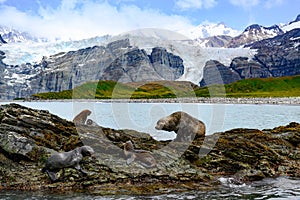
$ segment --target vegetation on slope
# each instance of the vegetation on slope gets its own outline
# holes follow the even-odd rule
[[[221,92],[224,91],[224,87],[226,92],[226,97],[291,97],[300,96],[300,76],[293,76],[289,77],[269,78],[258,78],[241,80],[224,86],[217,85],[206,87],[200,88],[196,90],[196,94],[198,97],[203,96],[221,96],[225,94]],[[213,91],[213,95],[209,95],[209,91],[211,94]]]
[[[134,83],[122,83],[111,81],[88,82],[73,89],[60,92],[51,92],[32,95],[33,98],[44,99],[112,99],[110,98],[119,99],[126,98],[137,99],[146,98],[144,99],[159,98],[170,98],[193,97],[289,97],[300,96],[300,76],[290,76],[292,77],[268,78],[261,78],[241,80],[231,84],[225,85],[214,85],[206,87],[200,87],[189,82],[175,81],[160,81],[141,83],[142,82]]]

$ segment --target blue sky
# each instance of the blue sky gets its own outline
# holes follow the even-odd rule
[[[227,26],[240,31],[244,30],[250,24],[257,23],[266,26],[270,26],[277,23],[285,23],[294,20],[300,12],[299,5],[299,0],[0,0],[0,13],[1,25],[18,28],[41,36],[77,39],[85,38],[105,34],[116,34],[140,28],[163,28],[175,31],[189,29],[203,23],[215,23],[224,22]]]

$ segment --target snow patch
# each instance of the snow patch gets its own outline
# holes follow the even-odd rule
[[[240,34],[240,31],[227,27],[224,23],[214,23],[206,22],[202,24],[201,24],[198,26],[189,30],[182,30],[178,32],[186,36],[191,39],[203,38],[212,37],[210,36],[226,35],[234,37]]]
[[[300,28],[300,21],[296,22],[293,22],[293,23],[282,26],[281,29],[285,32],[287,32],[297,28]]]

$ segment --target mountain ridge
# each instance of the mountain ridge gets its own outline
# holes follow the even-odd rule
[[[197,41],[181,39],[180,35],[173,35],[171,31],[164,31],[149,29],[138,30],[135,34],[127,34],[114,38],[110,37],[83,41],[87,47],[65,52],[61,51],[49,56],[44,56],[39,62],[25,62],[17,65],[5,64],[5,57],[12,57],[11,51],[4,50],[0,51],[0,99],[9,99],[27,97],[34,93],[59,91],[71,89],[82,83],[93,80],[113,80],[123,82],[129,82],[161,80],[168,80],[189,81],[202,86],[219,83],[230,83],[242,79],[261,77],[267,77],[290,76],[299,74],[300,58],[298,49],[300,43],[299,39],[300,29],[295,29],[287,32],[281,31],[279,26],[273,26],[268,28],[258,25],[253,25],[246,28],[244,32],[263,33],[268,33],[268,38],[257,41],[246,42],[246,48],[241,48],[242,44],[237,48],[201,48]],[[228,45],[232,37],[218,36],[213,39],[217,42],[209,44],[217,46],[221,44]],[[8,48],[12,44],[6,44],[2,49]],[[62,46],[70,45],[62,42]],[[88,46],[96,43],[101,45]],[[168,40],[171,34],[173,40]],[[39,51],[36,47],[33,51]],[[78,47],[82,46],[81,42]]]

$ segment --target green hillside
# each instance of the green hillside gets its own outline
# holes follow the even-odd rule
[[[159,81],[143,83],[121,83],[113,81],[100,81],[98,82],[89,82],[79,86],[71,90],[64,91],[60,92],[55,92],[41,93],[32,95],[33,98],[44,99],[108,99],[112,99],[110,98],[119,99],[139,99],[144,98],[148,99],[153,98],[165,98],[188,97],[195,97],[195,93],[194,90],[199,87],[189,82],[179,81]]]
[[[218,85],[210,86],[209,88],[205,87],[196,90],[196,95],[200,97],[200,96],[224,96],[224,86],[226,91],[226,97],[291,97],[300,96],[300,76],[292,76],[290,77],[268,78],[259,78],[242,80],[223,86]],[[213,95],[209,95],[209,92],[214,94]]]
[[[32,95],[33,98],[44,99],[109,99],[113,98],[118,99],[126,98],[137,99],[163,98],[198,97],[289,97],[300,96],[300,76],[294,76],[290,77],[270,78],[260,79],[262,78],[241,80],[231,84],[225,85],[215,85],[207,87],[199,87],[196,85],[189,82],[175,81],[160,81],[141,83],[122,83],[111,81],[88,82],[73,89],[60,92],[51,92]]]

